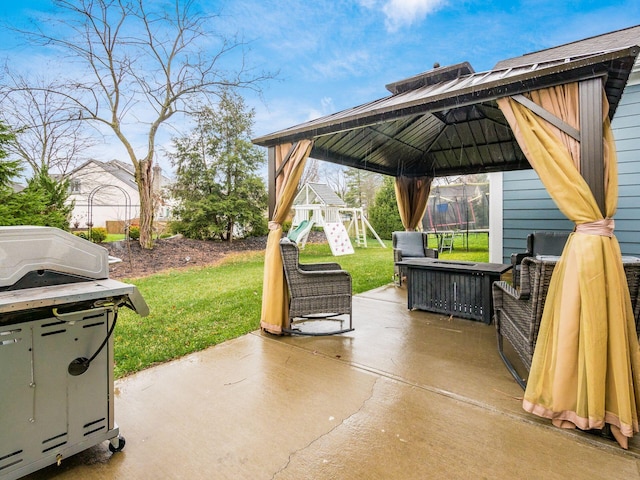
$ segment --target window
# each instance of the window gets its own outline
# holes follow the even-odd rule
[[[69,185],[70,189],[70,193],[75,194],[79,194],[81,191],[81,184],[80,180],[76,179],[71,179]]]

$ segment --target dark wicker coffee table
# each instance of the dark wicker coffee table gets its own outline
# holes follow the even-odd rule
[[[474,262],[452,261],[424,258],[403,261],[398,263],[407,266],[408,294],[408,308],[453,315],[457,317],[466,318],[481,321],[487,324],[491,323],[492,309],[492,292],[491,287],[494,281],[500,280],[501,275],[513,267],[509,264],[503,264]]]

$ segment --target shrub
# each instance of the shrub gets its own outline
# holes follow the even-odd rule
[[[252,237],[256,237],[265,236],[269,233],[268,226],[268,222],[265,217],[261,217],[255,220],[257,221],[252,222],[249,229],[248,228],[247,236]]]
[[[177,220],[174,220],[169,223],[168,228],[169,232],[174,235],[179,234],[181,234],[184,228],[184,226],[181,221]]]
[[[139,240],[140,236],[140,230],[138,226],[133,226],[129,228],[129,238],[133,240]]]
[[[100,227],[94,227],[96,228],[92,228],[90,232],[91,236],[91,241],[95,243],[100,243],[105,241],[107,237],[107,232],[106,228]]]
[[[378,192],[375,198],[374,203],[369,210],[369,220],[375,230],[382,239],[391,239],[393,231],[404,231],[397,205],[394,186],[394,180],[390,177],[386,177],[381,188]]]

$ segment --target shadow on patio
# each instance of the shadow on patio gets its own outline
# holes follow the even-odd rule
[[[25,478],[32,479],[330,479],[519,478],[639,478],[640,443],[635,438],[626,453],[613,441],[581,432],[561,430],[521,410],[522,392],[497,356],[494,326],[406,309],[406,290],[389,285],[354,297],[354,333],[332,337],[274,337],[257,332],[172,362],[152,368],[116,382],[116,420],[128,444],[123,452],[111,456],[105,443]]]

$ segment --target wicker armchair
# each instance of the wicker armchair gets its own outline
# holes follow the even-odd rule
[[[285,237],[280,242],[280,247],[285,275],[289,291],[289,327],[284,329],[285,333],[308,335],[333,335],[352,331],[352,284],[350,274],[335,263],[299,264],[299,252],[296,243]],[[345,320],[333,317],[348,315],[348,327],[326,332],[304,331],[300,327],[303,323],[315,320],[332,320],[340,322],[341,328]]]
[[[498,349],[500,356],[511,374],[522,388],[526,388],[526,380],[521,377],[504,353],[503,348],[503,337],[513,346],[528,373],[530,369],[545,302],[552,274],[558,260],[542,257],[527,257],[522,260],[521,269],[521,282],[519,291],[506,282],[502,281],[493,283],[494,320],[496,328]],[[636,331],[640,333],[640,303],[638,299],[640,287],[640,259],[633,257],[623,257],[623,263],[631,298],[636,324]]]
[[[527,236],[527,251],[519,253],[513,253],[511,256],[513,284],[517,289],[520,285],[520,274],[522,259],[529,257],[534,257],[540,255],[549,255],[560,256],[571,232],[561,232],[539,231],[531,233]]]
[[[407,268],[397,263],[410,258],[438,258],[438,250],[427,248],[427,232],[392,232],[392,244],[394,259],[394,283],[398,286],[402,286],[403,277],[406,277]]]

